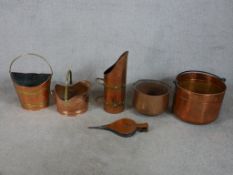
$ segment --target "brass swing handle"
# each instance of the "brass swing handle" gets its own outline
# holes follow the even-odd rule
[[[124,84],[121,85],[117,84],[105,84],[104,79],[105,78],[96,78],[96,83],[102,85],[106,88],[114,90],[121,90],[127,86]]]
[[[19,59],[26,56],[32,56],[40,58],[42,60],[48,65],[51,72],[51,75],[53,75],[53,71],[51,66],[47,60],[42,56],[38,54],[32,53],[28,53],[20,55],[13,59],[11,63],[10,62],[9,73],[11,73],[12,67],[15,62]]]
[[[72,85],[72,71],[70,70],[69,69],[66,75],[65,89],[64,96],[64,100],[67,101],[68,99],[68,91],[69,85]]]

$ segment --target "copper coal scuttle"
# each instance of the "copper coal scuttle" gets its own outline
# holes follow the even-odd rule
[[[30,110],[37,110],[45,108],[49,106],[49,102],[50,86],[51,80],[53,73],[51,66],[45,58],[37,54],[31,53],[27,53],[29,54],[24,54],[17,57],[11,62],[9,70],[10,74],[12,80],[20,102],[22,107],[25,109]],[[50,74],[44,73],[28,73],[16,72],[12,72],[12,67],[15,62],[21,58],[27,57],[25,56],[29,56],[31,59],[36,57],[43,60],[44,62],[48,64],[49,67],[51,72]]]
[[[70,69],[67,73],[65,85],[56,84],[54,92],[53,90],[52,93],[54,97],[58,112],[65,115],[72,116],[86,112],[88,110],[89,92],[90,86],[90,82],[85,80],[78,82],[73,85],[72,82],[72,73]]]
[[[114,64],[104,71],[104,78],[97,78],[97,81],[103,84],[104,88],[104,109],[106,112],[116,114],[114,113],[119,113],[123,111],[125,107],[126,80],[127,72],[128,51],[125,51],[120,57],[115,64]]]

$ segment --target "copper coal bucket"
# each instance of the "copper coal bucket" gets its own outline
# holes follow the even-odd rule
[[[134,90],[133,105],[136,110],[140,113],[144,114],[145,115],[153,116],[158,115],[166,111],[168,107],[169,97],[169,86],[161,81],[153,80],[140,80],[133,84]]]
[[[37,54],[32,53],[28,53],[28,54],[21,55],[17,57],[11,62],[9,70],[11,78],[13,82],[18,96],[22,107],[25,109],[30,110],[37,110],[48,107],[49,103],[50,85],[51,80],[53,73],[51,66],[45,58]],[[26,56],[38,57],[47,63],[49,67],[51,72],[50,74],[44,73],[26,73],[12,72],[12,67],[16,60]]]
[[[62,114],[64,115],[73,116],[86,112],[88,110],[89,92],[90,86],[90,82],[85,80],[79,82],[73,85],[72,84],[72,72],[69,70],[67,73],[65,86],[57,84],[54,91],[52,91],[53,94],[55,98],[55,102],[57,107],[57,111]]]
[[[102,78],[97,78],[98,82],[103,84],[104,86],[104,110],[109,113],[113,113],[113,114],[122,112],[124,110],[125,106],[125,95],[126,85],[127,67],[128,51],[125,51],[119,58],[115,64],[114,64],[106,70],[104,72],[104,79]]]
[[[176,78],[176,90],[173,107],[174,112],[177,117],[184,121],[195,124],[207,124],[216,120],[220,111],[221,106],[224,96],[226,90],[225,79],[220,78],[217,76],[206,72],[198,71],[187,71],[179,74]]]

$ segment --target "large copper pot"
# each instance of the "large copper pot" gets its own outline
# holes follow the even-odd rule
[[[29,54],[24,54],[17,57],[11,62],[9,70],[11,78],[15,87],[15,89],[18,95],[21,105],[24,109],[31,110],[37,110],[48,107],[49,103],[50,85],[53,72],[51,67],[50,65],[45,58],[37,54],[31,53],[27,53]],[[37,57],[41,59],[47,63],[50,69],[51,73],[52,74],[43,73],[37,74],[39,73],[30,73],[12,72],[12,67],[15,62],[16,61],[24,56]]]
[[[220,78],[216,75],[205,72],[199,71],[186,71],[179,74],[176,78],[176,91],[174,99],[173,110],[176,116],[180,119],[187,122],[195,124],[207,124],[217,119],[219,113],[226,89],[226,86],[224,82],[224,79]]]
[[[169,96],[169,89],[168,85],[160,81],[154,80],[140,80],[133,84],[134,90],[133,105],[136,110],[140,113],[151,116],[157,115],[163,113],[168,108]]]

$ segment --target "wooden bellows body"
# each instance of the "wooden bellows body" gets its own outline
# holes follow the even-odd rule
[[[133,136],[136,132],[137,131],[143,132],[144,131],[148,131],[148,123],[140,123],[140,124],[135,122],[134,120],[126,118],[122,118],[122,119],[114,121],[113,123],[108,124],[100,126],[90,127],[88,128],[93,129],[100,129],[107,130],[111,131],[120,136],[124,137],[128,137]]]

